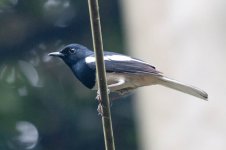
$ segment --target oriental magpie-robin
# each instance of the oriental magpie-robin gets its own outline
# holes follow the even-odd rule
[[[108,52],[104,51],[104,58],[106,70],[108,88],[109,88],[111,92],[125,93],[131,90],[139,87],[158,84],[189,94],[205,100],[207,100],[208,96],[207,93],[193,86],[185,84],[169,78],[165,76],[160,72],[153,66],[141,60],[130,57],[122,54],[112,52]],[[74,74],[87,88],[95,90],[97,89],[96,76],[96,68],[94,52],[83,46],[79,44],[71,44],[66,46],[61,50],[59,52],[55,52],[49,53],[49,56],[53,56],[60,57],[67,64]]]

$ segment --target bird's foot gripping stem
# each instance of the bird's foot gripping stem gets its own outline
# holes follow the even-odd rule
[[[103,116],[103,112],[102,99],[100,93],[100,92],[98,89],[96,99],[98,102],[99,103],[97,108],[98,114],[99,115]],[[107,88],[107,93],[110,94],[110,90],[108,89]]]

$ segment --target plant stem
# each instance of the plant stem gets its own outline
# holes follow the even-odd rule
[[[108,93],[106,78],[106,74],[104,60],[103,46],[101,28],[99,10],[98,0],[88,0],[90,17],[92,32],[93,42],[96,60],[96,68],[98,80],[98,86],[100,97],[99,106],[101,107],[102,115],[102,122],[104,135],[105,145],[105,149],[108,150],[115,150],[114,138],[113,133],[112,122],[111,118],[110,105]]]

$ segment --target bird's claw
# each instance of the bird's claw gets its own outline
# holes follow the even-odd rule
[[[109,96],[110,92],[110,89],[107,89],[107,93]]]
[[[101,101],[101,99],[100,90],[97,90],[97,94],[96,99],[97,101]],[[110,94],[110,89],[107,89],[107,94]]]
[[[99,115],[103,116],[103,107],[101,103],[99,103],[97,108],[98,114]]]
[[[95,99],[99,102],[101,102],[101,98],[100,94],[97,94],[96,98]]]
[[[103,115],[103,110],[102,101],[99,89],[97,92],[96,100],[99,102],[97,110],[98,111],[98,115],[104,116]],[[110,90],[108,88],[107,90],[107,94],[110,94]]]

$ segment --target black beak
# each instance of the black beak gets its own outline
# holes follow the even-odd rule
[[[65,55],[60,52],[53,52],[48,54],[50,56],[59,57],[63,57]]]

